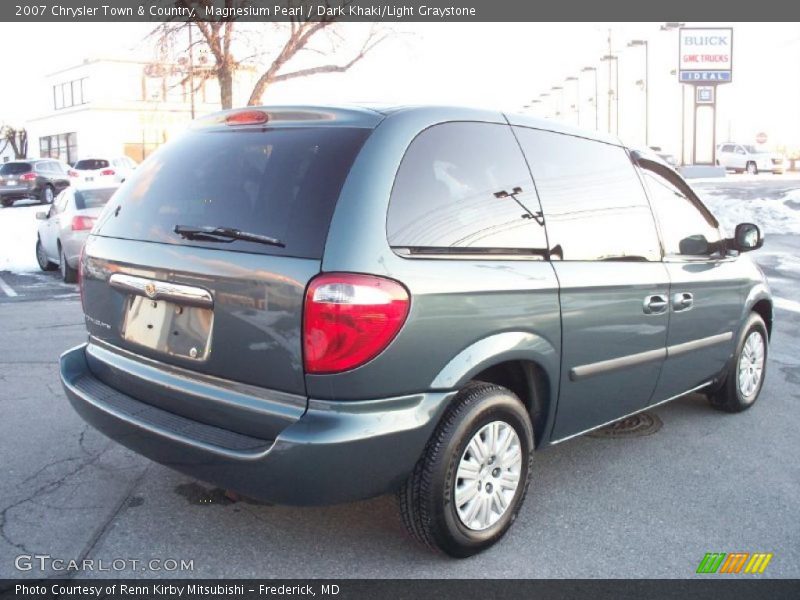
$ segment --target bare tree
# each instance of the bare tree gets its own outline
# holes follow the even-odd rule
[[[343,40],[334,32],[337,21],[335,17],[323,16],[316,20],[293,19],[285,23],[274,23],[275,38],[271,38],[273,52],[271,61],[261,72],[250,94],[248,105],[255,105],[260,103],[264,93],[271,84],[292,79],[327,73],[341,73],[350,69],[387,37],[388,33],[375,27],[371,28],[357,52],[346,60],[339,62],[330,61],[329,54],[337,54]],[[176,0],[175,5],[195,9],[195,17],[187,22],[169,22],[160,25],[150,34],[158,39],[160,48],[181,46],[188,51],[186,28],[196,28],[200,33],[199,40],[193,41],[193,46],[203,45],[215,62],[211,68],[219,84],[221,105],[224,110],[233,106],[233,81],[235,72],[244,66],[257,65],[258,58],[265,54],[261,49],[240,59],[235,56],[236,42],[243,42],[246,35],[236,17],[226,17],[219,20],[204,19],[206,6],[211,6],[211,0]],[[323,57],[322,64],[287,71],[287,65],[303,50],[311,51]],[[311,42],[319,37],[321,32],[331,32],[333,42],[327,52],[312,47]],[[229,11],[247,6],[250,0],[225,0],[225,9]],[[261,28],[258,44],[264,47],[267,37]],[[289,7],[298,5],[290,0],[285,4]]]
[[[0,128],[0,142],[2,146],[0,149],[1,154],[9,145],[14,153],[16,159],[27,158],[28,146],[28,135],[25,128],[17,129],[11,126],[5,125]]]

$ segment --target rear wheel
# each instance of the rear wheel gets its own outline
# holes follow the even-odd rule
[[[40,197],[39,199],[41,204],[52,204],[54,197],[54,193],[52,187],[48,185],[44,187],[40,193]]]
[[[757,313],[752,313],[744,326],[737,345],[737,349],[725,380],[719,389],[709,395],[709,401],[714,407],[727,412],[741,412],[751,407],[756,401],[762,388],[766,372],[766,364],[768,353],[768,333],[763,320]]]
[[[47,256],[40,239],[37,239],[36,248],[36,255],[37,261],[39,266],[42,271],[51,271],[57,268],[47,257]]]
[[[73,283],[77,282],[77,270],[69,266],[66,256],[62,247],[59,245],[60,260],[60,264],[59,264],[61,275],[63,279],[66,283]]]
[[[505,534],[515,519],[528,489],[534,441],[529,415],[519,398],[507,389],[497,385],[479,382],[469,385],[458,395],[438,426],[413,472],[397,495],[403,520],[411,535],[428,547],[459,558],[473,555],[493,545]]]
[[[3,207],[9,207],[13,205],[13,199],[7,198],[3,198],[0,201]]]

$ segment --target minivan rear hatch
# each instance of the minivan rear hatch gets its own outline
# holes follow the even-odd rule
[[[290,115],[269,110],[267,123],[227,125],[223,117],[214,117],[211,125],[195,127],[150,156],[107,204],[84,250],[82,291],[86,321],[92,344],[143,362],[168,365],[183,373],[194,372],[213,378],[288,394],[305,395],[301,335],[304,291],[309,280],[319,273],[327,232],[341,188],[359,150],[378,120],[376,112],[366,117],[293,111]],[[158,393],[139,400],[158,404]],[[168,409],[185,413],[182,407]]]

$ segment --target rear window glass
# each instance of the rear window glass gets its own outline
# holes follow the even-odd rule
[[[76,162],[74,168],[80,170],[94,170],[101,169],[109,167],[109,161],[104,159],[84,159]]]
[[[105,206],[108,201],[117,189],[115,188],[101,188],[103,189],[79,190],[75,190],[75,205],[78,210]]]
[[[4,163],[0,168],[0,175],[14,175],[26,173],[31,171],[32,167],[30,163]]]
[[[321,258],[332,214],[342,186],[356,155],[369,133],[369,129],[334,127],[309,127],[247,130],[211,130],[190,132],[162,147],[135,170],[111,202],[97,231],[100,235],[146,241],[311,258]],[[286,247],[270,246],[250,241],[222,239],[218,241],[196,238],[187,240],[174,232],[176,225],[195,227],[225,227],[279,239]]]

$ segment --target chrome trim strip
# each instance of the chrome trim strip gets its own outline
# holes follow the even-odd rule
[[[155,300],[167,300],[183,305],[187,305],[205,308],[213,308],[213,299],[210,292],[202,288],[140,277],[119,273],[113,273],[109,279],[109,285],[118,289]]]
[[[711,379],[697,386],[663,400],[654,403],[625,415],[579,432],[554,441],[551,441],[549,445],[556,445],[568,440],[578,437],[616,422],[647,410],[654,408],[685,395],[695,392],[706,387],[715,381]]]
[[[724,333],[669,346],[663,349],[657,349],[574,367],[569,372],[570,381],[575,381],[621,369],[628,368],[657,360],[679,356],[714,345],[727,342],[733,339],[733,332]]]
[[[679,344],[672,345],[667,347],[667,357],[679,356],[693,351],[729,341],[733,339],[733,332],[727,332],[725,333],[698,339]]]
[[[574,367],[569,371],[569,377],[571,381],[576,381],[597,375],[646,363],[664,359],[667,354],[666,348],[659,348],[625,356]]]

